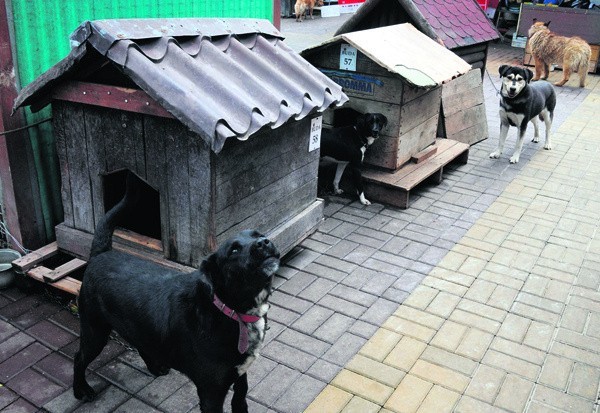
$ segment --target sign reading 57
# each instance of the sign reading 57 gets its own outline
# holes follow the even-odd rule
[[[357,49],[347,44],[341,44],[339,68],[342,70],[356,71]]]

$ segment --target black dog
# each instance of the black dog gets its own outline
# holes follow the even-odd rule
[[[545,122],[545,140],[544,149],[550,150],[552,146],[550,137],[550,133],[556,101],[556,94],[552,85],[543,80],[530,83],[533,77],[533,73],[530,69],[513,66],[503,65],[498,68],[502,80],[500,106],[499,112],[501,122],[498,148],[490,154],[490,158],[498,158],[502,154],[509,127],[515,125],[518,129],[518,137],[514,152],[509,163],[515,163],[519,162],[521,152],[528,123],[532,122],[534,126],[534,135],[533,142],[539,142],[539,136],[538,117]]]
[[[362,179],[361,167],[366,149],[378,138],[381,131],[387,124],[387,118],[383,115],[379,113],[368,113],[357,116],[354,125],[336,128],[322,130],[321,139],[321,158],[326,161],[334,161],[337,165],[335,176],[333,184],[335,193],[340,194],[344,191],[339,188],[339,183],[346,166],[350,165],[350,169],[352,173],[354,185],[360,198],[360,202],[364,205],[370,205],[370,201],[365,198],[364,193]]]
[[[135,202],[136,194],[134,179],[129,175],[126,195],[99,223],[92,246],[91,255],[84,277],[79,298],[80,324],[80,349],[75,358],[73,391],[76,398],[90,400],[95,397],[95,392],[85,380],[85,371],[90,362],[99,356],[113,329],[137,349],[152,375],[163,375],[173,368],[187,375],[196,385],[202,412],[222,412],[224,401],[230,386],[234,385],[232,412],[247,412],[246,394],[248,388],[246,371],[257,356],[266,328],[266,316],[273,275],[279,266],[279,253],[271,242],[256,231],[246,230],[224,243],[218,250],[203,261],[199,270],[189,274],[166,269],[156,264],[112,249],[112,234],[118,221]]]

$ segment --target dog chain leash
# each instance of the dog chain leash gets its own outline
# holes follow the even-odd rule
[[[490,74],[486,66],[485,71],[486,73],[490,81],[490,82],[496,91],[496,95],[500,95],[500,91],[499,90],[494,83]]]

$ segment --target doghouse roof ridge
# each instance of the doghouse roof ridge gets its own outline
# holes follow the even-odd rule
[[[336,31],[335,35],[350,32],[364,26],[360,25],[367,19],[373,19],[374,13],[379,13],[382,24],[399,23],[390,16],[389,9],[394,6],[391,2],[396,2],[408,15],[413,21],[417,28],[434,40],[439,42],[449,49],[453,49],[491,41],[499,38],[498,32],[483,10],[475,0],[368,0],[361,8]]]
[[[314,51],[332,44],[345,42],[353,46],[379,65],[393,74],[398,75],[414,86],[426,88],[434,87],[442,84],[466,73],[471,69],[471,65],[459,57],[419,31],[409,23],[395,25],[341,34],[321,44],[303,51],[304,56],[308,55]]]
[[[245,19],[128,19],[85,21],[71,36],[72,50],[70,54],[22,90],[15,101],[14,108],[32,104],[32,110],[39,110],[49,102],[53,88],[63,81],[71,79],[94,50],[119,67],[122,72],[180,121],[203,138],[216,153],[220,152],[226,140],[232,136],[243,141],[267,125],[274,130],[291,119],[300,120],[315,112],[321,112],[333,105],[341,106],[348,99],[339,86],[320,72],[284,43],[282,34],[267,20]]]

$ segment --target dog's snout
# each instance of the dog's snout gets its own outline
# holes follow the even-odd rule
[[[269,239],[262,237],[257,242],[258,246],[262,248],[268,246],[270,243]]]

